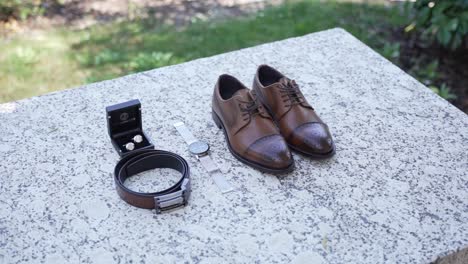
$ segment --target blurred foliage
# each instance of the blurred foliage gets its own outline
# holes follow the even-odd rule
[[[183,60],[175,57],[172,53],[156,52],[152,52],[148,54],[146,53],[138,53],[135,57],[130,60],[126,66],[130,72],[139,72],[148,70],[161,67],[168,65],[176,64],[182,62]]]
[[[443,98],[447,100],[452,100],[457,99],[457,96],[451,92],[451,89],[444,83],[439,87],[433,86],[429,86],[430,89]]]
[[[425,63],[420,61],[416,61],[414,66],[409,70],[410,74],[416,77],[419,81],[427,86],[431,86],[434,85],[434,81],[439,78],[438,68],[439,64],[440,63],[436,60],[433,61],[429,63]]]
[[[433,91],[443,98],[447,100],[454,100],[458,98],[452,91],[450,87],[444,83],[439,86],[440,81],[441,77],[439,71],[439,61],[435,60],[429,63],[425,63],[424,61],[415,59],[415,63],[409,71],[409,73],[417,79],[422,83],[427,86]]]
[[[383,47],[380,51],[381,55],[388,59],[389,60],[394,60],[399,58],[400,56],[400,43],[385,43]]]
[[[8,39],[0,39],[0,101],[2,102],[20,99],[26,97],[43,94],[49,92],[74,86],[85,83],[86,77],[89,73],[80,66],[73,58],[73,52],[70,48],[70,42],[79,41],[82,36],[73,32],[56,30],[45,35],[27,34]]]
[[[423,38],[432,41],[436,41],[443,46],[453,50],[458,48],[465,42],[467,41],[468,29],[468,0],[419,0],[414,3],[409,4],[413,10],[414,21],[406,27],[406,31],[418,30]]]
[[[0,0],[0,21],[4,21],[10,19],[17,19],[24,20],[31,16],[41,15],[45,12],[47,8],[61,4],[63,0]]]

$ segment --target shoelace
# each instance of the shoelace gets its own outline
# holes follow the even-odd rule
[[[260,116],[265,116],[264,111],[263,105],[258,101],[256,93],[253,91],[251,91],[251,95],[253,99],[252,101],[247,101],[239,100],[238,98],[240,110],[244,113],[241,115],[245,118],[242,120],[246,121],[250,119],[253,116],[257,114],[262,115]],[[245,106],[244,108],[242,105],[243,103]]]
[[[287,80],[281,82],[280,92],[282,93],[283,102],[290,102],[290,104],[284,106],[288,107],[305,102],[305,100],[303,96],[300,92],[298,86],[294,80]]]

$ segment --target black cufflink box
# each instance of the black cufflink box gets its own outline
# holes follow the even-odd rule
[[[152,143],[143,131],[142,126],[141,104],[139,100],[136,99],[106,107],[106,114],[109,136],[114,147],[121,157],[126,156],[137,150],[146,149],[154,149],[154,145]]]

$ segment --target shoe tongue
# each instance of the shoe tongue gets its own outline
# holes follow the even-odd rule
[[[249,89],[240,89],[232,95],[234,96],[232,97],[239,97],[237,98],[244,101],[248,101],[252,100]]]
[[[290,80],[291,79],[289,79],[286,77],[281,77],[283,78],[279,79],[278,83],[285,85],[289,85],[288,84]]]

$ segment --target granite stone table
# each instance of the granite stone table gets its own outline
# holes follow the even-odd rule
[[[37,97],[0,105],[0,263],[390,263],[427,263],[468,246],[468,117],[342,29],[334,29],[267,44]],[[261,173],[237,161],[228,151],[222,132],[215,127],[210,114],[211,92],[219,74],[230,73],[250,85],[257,65],[268,63],[297,80],[307,98],[330,127],[336,142],[337,154],[329,160],[316,161],[294,154],[297,169],[288,175],[276,176]],[[139,97],[142,103],[144,129],[158,148],[173,151],[185,157],[191,166],[193,190],[189,205],[182,209],[158,215],[153,211],[133,207],[120,200],[114,189],[113,169],[118,157],[111,144],[106,129],[105,106]],[[185,122],[197,137],[208,141],[212,147],[212,156],[238,191],[222,195],[196,159],[189,155],[186,145],[172,125],[177,120]],[[161,172],[142,173],[128,183],[131,188],[150,191],[167,185],[178,176],[167,169]]]

